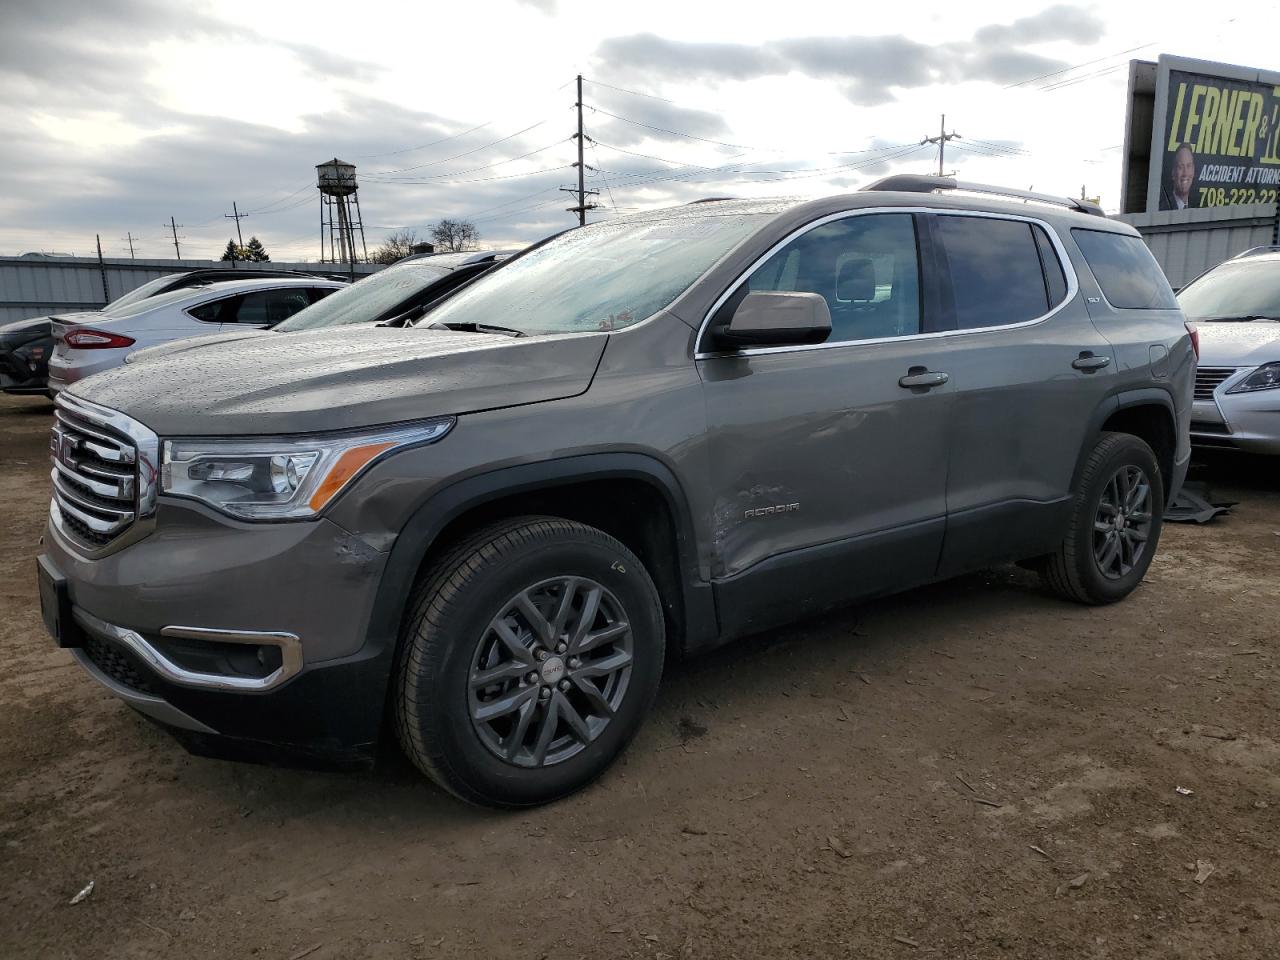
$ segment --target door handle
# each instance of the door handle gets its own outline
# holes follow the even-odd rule
[[[931,372],[922,367],[911,367],[907,375],[901,377],[898,382],[900,387],[911,389],[928,389],[945,384],[949,381],[949,375],[944,372]]]
[[[1071,364],[1073,368],[1081,371],[1090,372],[1101,369],[1109,365],[1111,361],[1110,356],[1097,356],[1087,351],[1081,353]]]

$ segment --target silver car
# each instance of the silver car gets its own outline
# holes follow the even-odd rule
[[[213,282],[198,287],[175,290],[102,311],[54,316],[52,322],[54,349],[49,362],[49,389],[53,394],[90,375],[120,366],[130,352],[175,340],[237,329],[271,327],[346,285],[340,281],[317,278],[256,278]]]
[[[1186,316],[1199,328],[1200,353],[1195,385],[1191,439],[1195,446],[1280,455],[1280,246],[1254,248],[1211,269],[1183,288],[1177,296]]]

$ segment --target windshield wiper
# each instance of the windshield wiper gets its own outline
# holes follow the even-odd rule
[[[1219,316],[1200,318],[1200,322],[1244,322],[1258,320],[1276,320],[1277,318],[1270,317],[1262,315],[1253,314],[1254,315],[1226,316]]]
[[[437,321],[426,325],[426,329],[436,329],[495,334],[517,338],[526,336],[525,332],[511,328],[496,325],[473,322],[441,322]]]

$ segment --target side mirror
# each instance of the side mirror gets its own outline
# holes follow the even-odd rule
[[[820,294],[805,292],[751,292],[743,299],[734,311],[728,323],[717,332],[716,339],[727,346],[738,347],[815,344],[826,341],[832,330],[830,311],[824,298]]]

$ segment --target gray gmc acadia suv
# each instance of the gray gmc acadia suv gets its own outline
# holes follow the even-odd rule
[[[895,176],[861,192],[812,201],[706,201],[573,229],[505,263],[407,327],[330,329],[246,340],[144,361],[85,380],[59,396],[53,439],[53,497],[38,574],[48,629],[96,680],[200,754],[368,763],[388,727],[418,768],[462,799],[499,806],[528,806],[561,797],[599,776],[636,732],[655,695],[667,651],[694,652],[836,606],[1011,560],[1037,565],[1054,591],[1084,604],[1119,601],[1139,584],[1157,546],[1163,509],[1186,475],[1195,339],[1138,233],[1086,205],[939,179]]]

